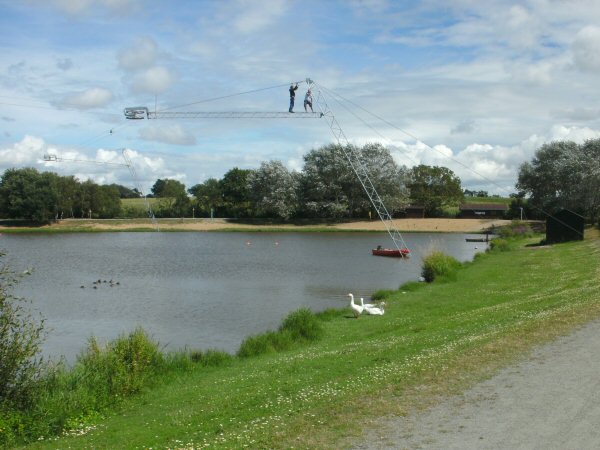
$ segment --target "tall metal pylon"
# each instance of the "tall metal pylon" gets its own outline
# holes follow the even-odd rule
[[[129,170],[135,183],[135,187],[141,195],[143,197],[148,215],[156,229],[156,231],[160,231],[159,226],[149,202],[142,189],[141,184],[139,181],[132,161],[127,154],[127,149],[123,148],[122,151],[122,156],[126,163],[120,163],[105,161],[100,161],[72,158],[64,158],[54,154],[44,154],[44,160],[50,162],[59,162],[66,161],[87,163],[103,165],[107,165],[126,166]]]
[[[272,118],[325,118],[342,152],[349,163],[364,189],[370,201],[384,225],[396,248],[403,257],[408,257],[409,252],[400,232],[393,221],[392,216],[388,211],[370,178],[367,170],[362,162],[358,153],[350,144],[337,120],[326,102],[323,94],[319,91],[316,97],[316,105],[320,111],[316,112],[302,112],[291,114],[283,112],[200,112],[178,111],[151,111],[146,107],[128,107],[124,109],[125,119],[157,119],[162,118],[166,119],[191,118],[255,118],[259,119]],[[309,89],[317,85],[309,78],[305,79]]]
[[[353,146],[349,142],[344,132],[327,103],[321,91],[318,91],[316,97],[316,104],[322,117],[326,119],[331,131],[335,138],[340,149],[354,171],[376,212],[383,223],[397,250],[408,250],[407,246],[403,238],[401,233],[394,223],[392,216],[387,209],[369,176],[367,169],[361,160],[359,154]],[[318,85],[307,77],[306,82],[310,88]],[[402,251],[399,253],[406,258],[409,254]]]

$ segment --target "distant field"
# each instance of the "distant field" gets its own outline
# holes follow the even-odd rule
[[[145,210],[146,209],[145,198],[130,198],[128,199],[121,199],[121,203],[122,207],[130,207],[137,208]],[[150,204],[152,206],[160,200],[156,198],[148,198],[147,200]]]
[[[464,203],[494,203],[510,205],[512,198],[502,197],[465,197]]]
[[[466,197],[462,203],[489,204],[505,204],[510,207],[510,203],[514,199],[505,197]],[[453,207],[448,207],[444,208],[444,213],[446,217],[457,217],[460,211],[458,206]]]

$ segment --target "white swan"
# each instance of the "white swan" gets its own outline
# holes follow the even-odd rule
[[[353,311],[355,318],[358,318],[363,311],[365,307],[358,305],[357,306],[354,302],[354,297],[352,293],[347,294],[350,298],[350,306]]]
[[[376,305],[371,303],[365,304],[364,303],[363,298],[361,298],[361,306],[363,306],[364,310],[364,312],[370,315],[383,315],[385,311],[384,310],[385,302],[381,302]]]
[[[360,303],[363,308],[372,308],[378,306],[378,305],[371,303],[364,304],[364,300],[361,296],[360,300]]]

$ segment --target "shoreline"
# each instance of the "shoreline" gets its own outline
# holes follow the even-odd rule
[[[225,219],[203,219],[157,219],[160,231],[202,232],[215,231],[256,231],[281,232],[285,231],[302,232],[386,232],[385,224],[379,220],[347,222],[343,223],[291,224],[262,224],[242,223]],[[25,233],[29,232],[40,233],[99,232],[156,231],[155,225],[148,219],[64,219],[52,224],[37,227],[29,226],[8,226],[0,223],[0,233]],[[423,219],[394,219],[394,223],[400,232],[442,232],[465,233],[482,233],[493,228],[497,228],[510,224],[511,220],[497,219],[469,219],[425,218]]]

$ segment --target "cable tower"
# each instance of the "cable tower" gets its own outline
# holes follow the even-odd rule
[[[125,163],[120,163],[104,161],[98,161],[73,158],[64,158],[54,154],[44,154],[44,161],[51,162],[60,162],[64,161],[81,162],[94,164],[107,165],[126,166],[129,170],[135,183],[135,187],[144,200],[148,216],[151,220],[157,231],[160,231],[159,226],[147,197],[143,192],[142,186],[138,179],[133,163],[127,153],[127,149],[123,148],[122,151],[122,155]]]
[[[148,216],[150,218],[156,229],[156,231],[160,231],[159,225],[157,220],[153,212],[151,205],[143,191],[143,189],[135,171],[135,168],[130,158],[127,153],[127,149],[123,147],[122,151],[122,155],[136,185],[136,188],[144,200]]]
[[[355,173],[374,208],[392,240],[399,255],[407,258],[410,252],[393,220],[392,216],[388,211],[369,176],[368,171],[362,162],[358,153],[350,144],[337,120],[326,102],[322,93],[319,89],[316,96],[316,105],[319,110],[318,112],[300,112],[296,113],[280,112],[198,112],[165,110],[152,112],[146,107],[128,107],[124,109],[125,118],[130,120],[149,119],[174,119],[189,118],[196,119],[227,118],[238,119],[242,118],[269,119],[277,118],[298,119],[325,118],[336,140],[339,147]],[[308,77],[305,81],[310,89],[314,86],[319,86]]]
[[[366,193],[370,201],[384,225],[396,248],[403,257],[407,257],[410,252],[399,230],[394,223],[391,213],[386,208],[384,203],[370,178],[367,170],[365,166],[362,162],[358,153],[350,143],[334,115],[328,106],[325,99],[320,90],[318,90],[316,98],[316,104],[319,109],[321,114],[326,120],[341,150],[348,161]],[[316,85],[311,79],[305,80],[309,86]]]

